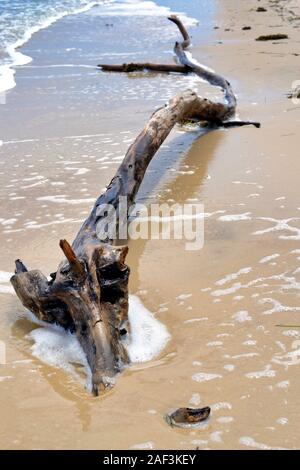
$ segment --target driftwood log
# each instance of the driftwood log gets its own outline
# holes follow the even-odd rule
[[[129,359],[121,337],[131,330],[128,321],[128,289],[129,269],[125,262],[128,246],[116,246],[114,239],[98,239],[96,227],[103,216],[100,208],[106,204],[112,204],[117,211],[120,196],[126,197],[130,208],[144,177],[147,168],[151,160],[176,123],[181,123],[187,120],[204,121],[216,127],[222,125],[228,126],[250,124],[246,122],[229,120],[235,115],[236,105],[236,98],[228,81],[194,61],[186,51],[190,44],[190,38],[184,26],[175,15],[168,19],[177,25],[183,37],[183,41],[175,43],[175,52],[180,65],[132,64],[117,66],[101,65],[102,70],[130,72],[145,69],[163,72],[194,73],[211,84],[221,88],[224,93],[224,102],[215,102],[198,96],[194,91],[186,90],[172,99],[163,107],[154,112],[145,127],[129,148],[121,164],[106,190],[96,201],[91,213],[80,229],[72,245],[65,240],[59,242],[66,259],[58,267],[57,272],[52,274],[50,281],[38,270],[29,271],[20,260],[16,261],[15,275],[11,278],[11,282],[19,298],[25,307],[33,312],[38,319],[51,323],[55,323],[75,333],[86,355],[92,374],[92,391],[96,395],[113,385],[115,376],[128,364]]]

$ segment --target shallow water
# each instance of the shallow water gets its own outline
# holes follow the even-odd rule
[[[0,270],[1,314],[1,340],[5,342],[7,363],[1,366],[0,396],[2,401],[0,444],[2,448],[260,448],[299,448],[299,395],[300,331],[299,327],[300,247],[299,157],[298,152],[299,109],[284,97],[295,77],[295,63],[300,58],[290,56],[297,48],[297,31],[270,10],[267,21],[251,12],[252,0],[238,9],[237,2],[228,0],[225,12],[220,1],[212,2],[205,21],[199,14],[202,2],[176,2],[176,10],[203,21],[200,28],[192,28],[194,57],[229,77],[238,95],[240,117],[263,121],[262,129],[246,128],[209,132],[175,130],[152,163],[137,200],[141,202],[201,202],[207,215],[205,219],[205,242],[202,251],[192,252],[185,251],[185,240],[131,240],[128,261],[131,268],[130,289],[166,328],[172,337],[162,352],[149,362],[134,364],[119,377],[115,388],[103,398],[95,399],[86,392],[80,379],[35,357],[29,336],[36,334],[36,326],[18,316],[23,310],[8,282],[14,258],[21,257],[30,268],[38,267],[47,274],[55,269],[61,258],[57,242],[61,238],[72,239],[94,200],[112,176],[130,143],[153,110],[184,87],[197,86],[207,96],[215,96],[215,90],[188,77],[137,75],[133,77],[102,74],[90,67],[101,61],[120,62],[135,60],[171,60],[171,49],[177,34],[169,24],[161,35],[164,17],[116,17],[108,20],[94,12],[66,18],[37,34],[22,50],[33,58],[33,63],[17,70],[17,86],[7,96],[6,104],[1,105],[1,239],[2,253]],[[170,429],[163,418],[167,411],[188,404],[212,407],[211,419],[198,430]],[[292,37],[288,44],[258,44],[253,38],[275,24],[280,24]],[[253,27],[250,38],[240,28],[251,19]],[[84,379],[83,371],[76,366],[77,373]]]
[[[49,26],[65,16],[87,11],[95,5],[103,4],[105,0],[92,1],[88,0],[68,0],[64,1],[58,0],[1,0],[0,5],[0,91],[1,94],[15,86],[15,71],[14,66],[23,65],[27,64],[31,62],[31,57],[24,54],[18,49],[28,41],[29,41],[33,34]]]

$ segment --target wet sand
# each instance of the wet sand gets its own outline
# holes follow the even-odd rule
[[[17,319],[23,309],[15,296],[10,294],[4,273],[1,280],[1,337],[7,348],[7,365],[1,365],[0,397],[2,401],[0,447],[7,449],[107,448],[114,449],[134,447],[162,449],[299,448],[299,327],[282,328],[276,325],[299,325],[299,295],[300,219],[298,138],[300,107],[286,98],[299,69],[299,41],[298,24],[270,7],[269,2],[258,2],[269,12],[257,13],[257,1],[241,2],[226,0],[213,2],[200,28],[192,28],[195,58],[229,78],[238,97],[240,118],[262,121],[262,129],[247,128],[222,130],[205,134],[175,130],[151,165],[137,200],[145,202],[200,202],[211,216],[205,220],[205,244],[200,252],[186,252],[183,241],[131,241],[128,262],[131,268],[130,288],[168,329],[171,339],[159,357],[149,363],[134,365],[121,375],[114,390],[101,399],[90,397],[81,384],[65,373],[34,358],[31,353],[31,342],[25,337],[34,327],[29,321]],[[35,58],[31,64],[16,71],[17,87],[8,94],[6,105],[1,105],[1,139],[5,142],[1,148],[1,271],[12,271],[14,258],[21,257],[30,268],[39,268],[46,273],[53,272],[61,258],[57,243],[60,238],[72,239],[95,198],[113,174],[126,149],[152,111],[181,89],[196,85],[207,96],[215,96],[215,90],[188,77],[103,75],[93,68],[82,68],[104,60],[118,62],[144,59],[169,61],[176,33],[170,25],[160,36],[153,18],[147,24],[135,23],[136,35],[121,43],[115,32],[119,28],[124,36],[129,19],[111,22],[93,13],[65,19],[38,33],[22,50]],[[162,417],[171,408],[188,405],[190,399],[192,404],[212,407],[211,419],[199,430],[170,429]],[[257,36],[280,31],[289,35],[289,40],[263,43],[254,41]],[[179,2],[175,8],[199,19],[196,6],[190,11]],[[67,67],[48,67],[67,63],[75,65],[71,72]],[[109,57],[114,50],[125,55]],[[151,35],[155,44],[146,47]],[[157,26],[163,23],[163,18],[157,18]],[[66,62],[66,47],[71,55]],[[248,24],[252,30],[241,31]],[[102,43],[100,54],[96,45]]]

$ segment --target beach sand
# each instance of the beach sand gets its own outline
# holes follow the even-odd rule
[[[21,257],[29,268],[39,268],[46,274],[54,271],[62,258],[58,245],[59,238],[72,240],[95,200],[112,177],[126,150],[153,111],[181,90],[192,87],[207,97],[219,96],[216,90],[192,77],[137,74],[131,76],[102,73],[93,67],[99,62],[118,63],[137,61],[171,62],[173,44],[177,37],[177,30],[161,16],[103,16],[101,7],[72,17],[66,17],[35,35],[21,50],[34,60],[16,71],[17,86],[6,95],[6,103],[1,104],[0,190],[1,204],[1,295],[0,340],[5,341],[7,360],[0,373],[1,423],[0,447],[4,449],[126,449],[134,447],[162,449],[299,448],[299,327],[282,328],[276,325],[299,325],[299,295],[300,219],[298,138],[300,106],[285,96],[299,77],[299,24],[286,9],[280,10],[282,2],[254,1],[174,2],[166,1],[157,2],[199,20],[200,26],[191,27],[193,57],[229,79],[238,98],[239,118],[261,121],[262,129],[250,127],[210,132],[174,130],[151,164],[137,200],[149,204],[153,202],[202,203],[208,216],[205,220],[205,244],[201,251],[185,251],[185,240],[133,240],[129,242],[130,289],[169,331],[171,339],[158,358],[151,362],[132,366],[119,377],[115,388],[103,398],[93,398],[69,375],[33,357],[30,340],[26,336],[35,326],[17,317],[24,309],[11,291],[7,274],[13,270],[14,259]],[[188,405],[192,398],[192,404],[212,407],[211,419],[198,430],[171,429],[163,419],[164,414],[174,408]],[[257,35],[279,33],[289,34],[288,41],[255,42]],[[268,12],[257,13],[257,6],[265,6]]]

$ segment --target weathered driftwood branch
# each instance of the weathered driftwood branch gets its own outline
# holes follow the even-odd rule
[[[181,64],[174,67],[181,71],[192,71],[212,84],[223,89],[225,99],[224,103],[215,102],[198,96],[194,91],[186,90],[174,98],[164,107],[157,110],[151,117],[145,127],[128,150],[121,164],[106,190],[97,200],[89,216],[80,229],[72,245],[65,240],[60,240],[60,246],[66,258],[59,266],[57,272],[52,274],[50,282],[39,270],[28,271],[20,260],[16,260],[16,271],[11,281],[19,298],[25,307],[29,309],[41,320],[58,324],[65,328],[75,332],[85,353],[92,372],[92,386],[94,395],[112,385],[115,376],[129,361],[122,337],[129,331],[128,318],[128,287],[129,269],[125,263],[128,246],[115,246],[109,237],[99,240],[97,236],[97,226],[104,217],[102,208],[109,203],[117,210],[118,218],[117,222],[122,223],[118,213],[120,196],[127,198],[129,208],[132,204],[151,160],[176,123],[180,123],[190,119],[209,122],[213,125],[219,125],[234,115],[236,106],[236,99],[229,83],[222,77],[199,65],[188,56],[185,49],[190,43],[189,35],[179,19],[175,16],[168,18],[177,25],[183,37],[183,42],[175,44],[175,51]]]
[[[129,73],[139,71],[145,71],[175,73],[181,73],[185,74],[193,72],[194,73],[211,84],[224,90],[228,108],[228,113],[222,120],[217,118],[213,121],[208,119],[208,121],[215,125],[222,126],[227,128],[232,127],[239,127],[247,125],[253,125],[260,128],[260,123],[249,121],[232,121],[224,122],[225,119],[229,119],[234,114],[237,102],[229,82],[223,77],[196,62],[185,50],[190,46],[191,42],[190,37],[186,29],[180,20],[176,15],[171,15],[168,19],[177,25],[183,37],[183,41],[175,43],[174,51],[180,64],[165,64],[143,63],[106,64],[100,64],[97,66],[105,72],[120,72]]]
[[[109,72],[122,72],[127,73],[139,71],[146,71],[144,70],[156,72],[179,73],[186,73],[191,72],[189,68],[181,65],[171,64],[170,65],[166,64],[141,63],[140,63],[125,63],[120,65],[116,64],[101,64],[97,65],[104,71]]]

